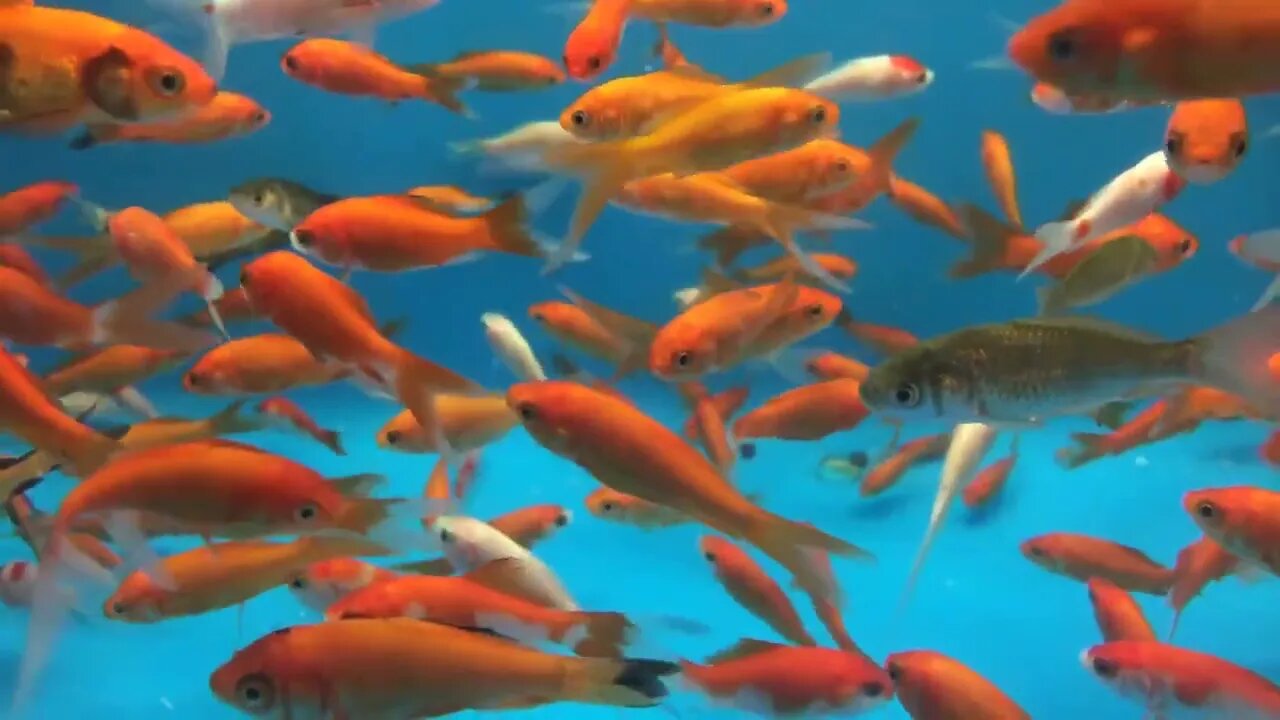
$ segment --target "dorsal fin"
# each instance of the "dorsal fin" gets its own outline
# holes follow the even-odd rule
[[[742,659],[763,653],[769,652],[785,646],[777,643],[747,638],[709,657],[706,663],[713,665]]]

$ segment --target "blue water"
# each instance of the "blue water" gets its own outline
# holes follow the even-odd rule
[[[1276,485],[1277,473],[1256,458],[1268,428],[1258,423],[1209,424],[1193,434],[1067,472],[1051,459],[1070,431],[1091,430],[1086,420],[1063,422],[1024,435],[1021,461],[998,505],[975,517],[960,507],[949,520],[907,614],[897,623],[893,614],[932,501],[939,466],[918,467],[881,499],[860,501],[854,487],[816,479],[815,464],[826,453],[879,449],[890,430],[873,418],[854,431],[813,443],[761,442],[758,458],[740,464],[734,480],[782,515],[807,520],[876,552],[876,565],[837,564],[851,634],[872,656],[925,647],[956,657],[996,682],[1038,719],[1135,719],[1141,710],[1116,698],[1078,665],[1080,650],[1100,640],[1083,585],[1041,571],[1020,557],[1017,543],[1050,530],[1093,534],[1138,547],[1166,564],[1199,534],[1179,506],[1189,489],[1230,484]],[[805,53],[830,49],[838,59],[889,52],[914,55],[939,73],[934,86],[919,96],[882,104],[845,106],[842,130],[847,141],[863,146],[912,114],[924,117],[922,128],[897,165],[899,173],[947,200],[993,205],[978,160],[979,131],[998,128],[1012,144],[1027,223],[1042,222],[1160,145],[1168,110],[1151,109],[1101,117],[1051,117],[1027,101],[1028,80],[1016,72],[971,70],[970,63],[1001,53],[1007,32],[993,16],[1022,20],[1052,5],[1048,1],[843,3],[803,0],[777,25],[755,31],[672,30],[690,59],[729,77],[745,77]],[[287,79],[277,67],[288,41],[237,47],[224,87],[251,95],[272,110],[274,121],[256,135],[207,147],[111,146],[75,153],[61,140],[0,137],[0,189],[48,178],[74,180],[87,197],[108,208],[138,203],[158,212],[224,196],[229,187],[255,176],[284,176],[335,194],[395,192],[420,184],[459,184],[481,195],[511,189],[522,180],[484,175],[446,152],[445,142],[494,135],[527,121],[554,117],[584,89],[572,83],[545,92],[468,97],[480,119],[464,120],[425,104],[399,105],[333,96]],[[467,265],[396,276],[357,274],[352,282],[381,317],[410,316],[404,344],[499,390],[513,381],[485,344],[478,316],[496,310],[517,320],[545,362],[553,342],[523,319],[530,303],[556,298],[559,283],[606,305],[661,323],[674,314],[671,292],[694,283],[704,259],[686,250],[702,230],[610,209],[587,237],[592,260],[543,279],[532,261],[495,256]],[[700,618],[714,627],[706,637],[669,639],[666,651],[696,660],[745,636],[770,639],[770,630],[731,602],[696,551],[697,527],[646,533],[594,520],[581,502],[596,485],[585,472],[541,449],[519,428],[484,452],[482,478],[469,512],[483,519],[539,501],[561,503],[577,513],[571,526],[537,549],[584,607]],[[283,589],[249,602],[241,633],[234,610],[150,626],[113,625],[96,619],[67,626],[33,704],[33,717],[232,718],[207,690],[207,675],[236,649],[270,630],[305,619],[298,605]],[[1191,335],[1245,310],[1267,281],[1229,256],[1224,243],[1234,235],[1279,225],[1280,142],[1260,137],[1280,120],[1280,100],[1247,101],[1255,136],[1250,156],[1226,182],[1187,190],[1167,213],[1202,239],[1199,255],[1175,271],[1150,279],[1096,308],[1098,315],[1170,336]],[[862,265],[847,303],[860,317],[930,336],[966,325],[1027,315],[1035,311],[1031,287],[1002,274],[957,284],[945,271],[965,250],[958,242],[912,221],[882,200],[864,213],[875,229],[836,237],[835,246]],[[436,9],[381,29],[377,49],[400,61],[444,59],[463,49],[518,48],[557,57],[573,22],[535,2],[446,0]],[[291,395],[322,423],[342,431],[350,454],[341,459],[307,440],[267,432],[246,439],[335,476],[375,470],[393,479],[387,494],[416,496],[434,458],[380,452],[372,435],[398,409],[343,385]],[[1220,655],[1279,680],[1280,584],[1231,581],[1214,584],[1190,606],[1177,640],[1185,646]],[[195,52],[190,31],[135,0],[65,3],[148,27]],[[621,385],[642,407],[671,426],[683,419],[678,397],[654,379],[634,379]],[[0,612],[0,697],[8,694],[21,652],[27,616]],[[201,416],[221,405],[184,396],[172,372],[144,388],[165,414]],[[610,76],[641,72],[649,62],[652,28],[633,24]],[[753,387],[750,407],[788,386],[762,366],[714,379],[716,389],[747,378]],[[837,330],[829,330],[805,343],[875,360]],[[558,706],[511,717],[615,717],[615,711]],[[118,271],[85,287],[76,297],[102,299],[127,285]],[[570,207],[562,201],[536,222],[548,234],[565,228]],[[1171,619],[1161,600],[1139,598],[1160,633]],[[54,476],[36,496],[46,506],[68,486]],[[27,557],[18,540],[2,539],[0,560]],[[43,227],[48,232],[85,232],[74,216]],[[826,638],[803,597],[794,600],[817,638]],[[895,702],[868,716],[906,718]],[[699,707],[687,694],[678,694],[674,708]],[[54,354],[34,353],[38,367],[54,361]],[[56,271],[66,258],[42,257]],[[911,435],[943,430],[921,425]],[[1004,455],[1007,436],[990,455]]]

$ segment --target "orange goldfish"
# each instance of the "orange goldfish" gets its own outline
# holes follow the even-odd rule
[[[1184,508],[1205,534],[1231,553],[1242,559],[1261,564],[1275,574],[1280,575],[1280,521],[1276,511],[1280,506],[1280,493],[1263,488],[1239,486],[1189,492],[1183,498]]]
[[[346,285],[317,269],[299,255],[277,250],[257,259],[241,268],[241,281],[256,311],[299,340],[317,359],[330,360],[356,372],[357,377],[383,392],[397,397],[424,426],[432,427],[435,413],[432,394],[439,391],[475,391],[474,383],[460,375],[397,346],[378,329],[364,298]]]
[[[788,5],[787,0],[633,0],[630,10],[630,17],[657,22],[718,28],[737,27],[761,27],[778,21],[787,13]]]
[[[812,383],[787,391],[767,400],[760,406],[742,415],[732,426],[733,436],[739,441],[758,438],[773,438],[787,440],[815,440],[857,427],[870,413],[860,397],[860,381],[845,378]],[[755,449],[743,442],[741,449],[745,457],[752,457]]]
[[[892,455],[867,471],[862,477],[859,492],[862,497],[874,497],[894,486],[915,465],[926,462],[932,462],[942,459],[949,447],[951,439],[950,432],[915,439],[904,444]]]
[[[891,176],[888,183],[888,197],[890,201],[918,222],[937,228],[959,239],[964,239],[969,235],[964,225],[956,215],[951,206],[931,193],[923,187],[899,177]]]
[[[1247,151],[1249,140],[1248,124],[1244,106],[1237,98],[1189,100],[1178,103],[1171,115],[1165,136],[1165,151],[1170,166],[1181,176],[1192,183],[1209,184],[1222,180],[1242,161]]]
[[[649,707],[659,704],[668,692],[661,679],[679,671],[678,665],[659,661],[565,657],[527,648],[505,639],[414,619],[359,619],[279,629],[238,652],[210,676],[210,688],[223,703],[249,714],[311,711],[355,718],[422,716],[437,717],[467,710],[497,707],[536,707],[562,701],[621,707]]]
[[[23,187],[0,196],[0,238],[20,234],[36,225],[49,220],[59,212],[68,200],[78,196],[79,190],[77,186],[68,182],[54,181],[42,181]]]
[[[737,386],[706,397],[723,423],[729,421],[742,407],[749,395],[751,389],[746,386]],[[700,427],[702,421],[697,412],[692,412],[684,425],[683,434],[687,439],[695,440],[705,433]]]
[[[951,658],[932,651],[923,650],[894,653],[888,656],[885,667],[896,688],[899,701],[913,720],[1030,720],[1031,716],[995,685],[971,668]]]
[[[965,488],[962,492],[962,499],[967,507],[974,508],[984,505],[1001,492],[1013,470],[1019,458],[1018,450],[1020,435],[1015,435],[1009,455],[981,470]]]
[[[612,65],[621,42],[634,0],[593,0],[587,13],[570,34],[564,47],[563,61],[570,77],[580,81],[591,80]]]
[[[337,557],[312,563],[288,581],[289,592],[304,605],[317,612],[324,613],[337,601],[348,594],[373,583],[396,577],[396,573],[353,557]]]
[[[770,356],[820,331],[832,323],[842,308],[841,298],[822,290],[796,284],[791,277],[779,283],[721,293],[689,308],[660,329],[648,350],[649,369],[660,378],[670,381],[690,380],[705,374],[728,369],[748,360]]]
[[[1124,640],[1154,641],[1156,637],[1152,628],[1139,606],[1128,592],[1110,581],[1100,577],[1094,577],[1087,580],[1089,599],[1093,606],[1095,617],[1106,642],[1112,642]]]
[[[1105,435],[1093,433],[1073,433],[1072,438],[1079,447],[1061,449],[1057,454],[1058,463],[1072,470],[1098,458],[1123,453],[1134,448],[1187,431],[1193,428],[1169,423],[1162,421],[1169,407],[1168,400],[1160,400],[1145,409],[1120,427]],[[1163,428],[1162,432],[1156,433],[1157,428]]]
[[[629,403],[582,385],[561,381],[516,384],[507,391],[508,402],[535,440],[554,453],[575,462],[611,488],[678,510],[733,538],[746,540],[792,572],[801,588],[830,596],[830,583],[810,565],[807,549],[820,548],[841,556],[863,556],[866,552],[822,532],[769,513],[751,502],[737,490],[692,446]]]
[[[0,266],[7,267],[19,271],[38,283],[44,285],[49,285],[49,277],[42,267],[29,253],[26,249],[19,245],[10,243],[0,243]]]
[[[174,350],[161,350],[139,346],[122,344],[112,346],[78,357],[61,367],[48,373],[43,379],[43,383],[48,392],[57,398],[75,392],[86,392],[112,394],[170,368],[186,359],[186,353]]]
[[[432,202],[405,195],[349,198],[321,207],[296,226],[289,235],[294,248],[325,263],[349,270],[357,268],[381,272],[396,272],[463,262],[482,252],[498,252],[530,257],[542,257],[544,252],[525,227],[525,204],[517,195],[479,217],[459,217],[440,212]]]
[[[1119,641],[1091,647],[1080,656],[1087,670],[1122,695],[1140,701],[1151,714],[1190,711],[1203,717],[1238,718],[1270,718],[1280,715],[1280,688],[1261,675],[1217,657],[1153,641]]]
[[[104,615],[109,619],[135,623],[149,623],[210,612],[241,604],[286,582],[290,577],[313,563],[354,554],[384,554],[388,551],[380,545],[356,538],[309,536],[287,543],[253,540],[224,542],[200,547],[163,558],[154,574],[166,580],[161,584],[150,572],[136,571],[130,574],[104,603]]]
[[[478,449],[499,440],[518,424],[518,419],[507,405],[502,395],[465,396],[442,393],[436,396],[436,423],[424,429],[410,410],[401,412],[378,431],[376,440],[379,447],[410,453],[442,452],[439,438],[453,451],[466,452]]]
[[[9,2],[0,7],[0,67],[5,67],[3,84],[0,88],[0,127],[33,132],[58,133],[80,122],[139,122],[159,119],[205,105],[216,96],[215,82],[197,63],[149,33],[105,18],[81,11]]]
[[[867,159],[856,181],[832,192],[814,199],[811,205],[814,209],[842,215],[856,214],[868,206],[881,195],[892,192],[893,165],[897,157],[914,135],[921,120],[917,117],[906,120],[887,133],[867,150]]]
[[[1007,220],[1015,227],[1024,227],[1017,197],[1016,177],[1007,141],[1000,133],[988,130],[982,133],[981,156],[982,162],[989,183]]]
[[[1210,6],[1203,0],[1133,0],[1121,6],[1093,0],[1068,0],[1033,19],[1010,39],[1007,53],[1015,63],[1039,81],[1051,83],[1070,95],[1107,95],[1129,100],[1152,101],[1237,97],[1280,90],[1280,56],[1271,51],[1280,45],[1280,17],[1270,5],[1249,0],[1227,0]]]
[[[919,344],[918,338],[903,329],[856,320],[845,310],[836,318],[836,324],[860,342],[872,348],[884,356],[890,356],[914,347]]]
[[[808,275],[805,265],[792,255],[787,255],[761,264],[757,266],[742,269],[736,272],[735,276],[745,282],[762,283],[781,281],[788,273]],[[849,280],[857,274],[858,264],[846,256],[834,253],[815,253],[808,256],[808,260],[822,270],[825,275],[840,280]],[[820,278],[809,276],[816,280]]]
[[[789,642],[798,645],[812,646],[816,644],[785,592],[747,553],[729,541],[713,536],[704,536],[699,540],[701,553],[712,564],[716,578],[738,604],[763,621]]]
[[[644,529],[664,528],[691,522],[689,517],[666,506],[651,502],[642,498],[617,491],[607,487],[602,487],[589,494],[585,502],[592,515],[601,519],[635,526]]]
[[[72,149],[82,150],[104,144],[124,142],[155,142],[169,144],[189,144],[214,142],[255,132],[268,124],[271,114],[254,100],[242,95],[224,91],[217,94],[209,103],[174,118],[147,123],[126,124],[96,123],[88,125],[84,133],[71,141]]]
[[[717,401],[716,397],[709,394],[705,387],[697,383],[687,383],[680,387],[681,393],[693,412],[689,422],[693,424],[695,432],[693,436],[703,448],[707,455],[724,474],[730,475],[734,463],[735,455],[726,425],[727,417],[721,414],[719,407],[727,401]]]
[[[580,655],[595,657],[620,657],[634,628],[626,617],[618,613],[571,611],[548,607],[516,594],[494,580],[511,560],[498,560],[463,576],[449,577],[406,575],[376,582],[354,591],[339,600],[325,612],[327,620],[406,617],[468,629],[485,629],[513,639],[531,643],[550,642],[567,646]]]
[[[192,393],[214,395],[230,395],[276,393],[299,387],[328,384],[344,377],[349,372],[340,366],[317,360],[303,344],[289,335],[275,334],[264,334],[233,340],[215,347],[197,361],[183,377],[183,388]]]
[[[860,382],[866,378],[870,370],[868,366],[860,361],[837,353],[828,351],[809,357],[804,364],[806,372],[817,379],[826,380],[832,380],[844,378],[855,380]]]
[[[1212,582],[1223,579],[1239,569],[1239,559],[1210,537],[1206,536],[1179,551],[1174,569],[1175,579],[1169,593],[1169,602],[1174,611],[1174,618],[1170,631],[1170,639],[1175,634],[1182,614],[1188,604]]]
[[[785,203],[799,203],[834,193],[854,183],[858,177],[866,173],[872,161],[867,152],[834,139],[820,138],[790,150],[741,162],[723,170],[719,173],[753,195]]]
[[[1024,556],[1045,570],[1084,582],[1094,577],[1101,577],[1128,591],[1160,595],[1167,593],[1175,578],[1173,570],[1158,563],[1137,549],[1094,537],[1069,533],[1051,533],[1033,538],[1022,543],[1021,549]]]
[[[574,294],[570,294],[571,303],[551,301],[531,305],[527,314],[556,339],[590,355],[618,365],[616,377],[620,378],[632,371],[645,367],[648,350],[659,328],[654,324],[610,309]]]
[[[506,50],[466,51],[448,62],[416,65],[409,68],[412,72],[431,78],[438,78],[470,84],[481,90],[490,91],[504,91],[537,89],[562,83],[565,79],[565,73],[555,62],[540,55],[526,52]]]
[[[806,717],[825,714],[836,714],[842,717],[858,716],[891,700],[894,693],[894,683],[885,671],[860,653],[814,647],[792,647],[749,639],[714,657],[705,666],[686,661],[680,664],[686,681],[699,691],[738,710],[768,717]]]
[[[418,99],[437,104],[455,113],[465,114],[469,112],[455,94],[466,85],[462,81],[425,76],[399,66],[369,48],[354,43],[328,38],[307,39],[291,49],[282,57],[281,65],[286,74],[305,83],[339,94],[373,97],[393,102]]]
[[[314,439],[338,455],[345,457],[346,453],[342,446],[339,433],[321,428],[316,421],[294,402],[282,396],[275,396],[261,401],[256,409],[259,414],[269,417],[278,424],[297,431]]]

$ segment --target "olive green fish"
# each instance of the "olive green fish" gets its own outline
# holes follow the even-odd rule
[[[1280,303],[1240,318],[1197,338],[1168,343],[1113,324],[1088,318],[1033,319],[969,327],[919,344],[895,355],[873,369],[860,388],[863,401],[871,410],[901,419],[1004,424],[1034,423],[1052,417],[1090,412],[1109,402],[1154,394],[1176,383],[1201,383],[1256,400],[1265,417],[1280,418],[1280,385],[1271,378],[1267,361],[1280,350]]]
[[[337,201],[340,197],[315,191],[301,184],[282,178],[261,178],[248,181],[237,186],[230,191],[228,199],[239,212],[261,224],[286,233],[319,208]]]
[[[1088,306],[1101,302],[1153,272],[1158,262],[1157,252],[1146,240],[1137,236],[1126,236],[1106,243],[1074,267],[1060,282],[1037,289],[1037,297],[1041,316],[1054,315],[1071,308]]]

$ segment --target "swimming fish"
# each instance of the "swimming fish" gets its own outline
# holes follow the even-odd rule
[[[437,104],[455,113],[465,115],[469,112],[455,94],[465,86],[465,81],[421,74],[395,64],[385,57],[362,45],[329,38],[308,39],[289,50],[282,58],[281,65],[286,74],[303,82],[337,94],[372,97],[392,102],[416,99]]]
[[[935,78],[935,73],[910,56],[902,55],[878,55],[852,59],[806,84],[804,89],[840,102],[859,101],[881,101],[911,95],[922,91],[929,87]]]
[[[1140,236],[1127,236],[1104,244],[1085,258],[1057,283],[1036,289],[1036,294],[1039,316],[1057,315],[1070,308],[1087,307],[1103,301],[1130,285],[1140,281],[1159,268],[1158,251]]]
[[[1046,570],[1085,582],[1094,577],[1104,578],[1127,590],[1165,596],[1174,580],[1173,570],[1156,562],[1137,549],[1102,539],[1071,533],[1051,533],[1026,540],[1021,547],[1024,556]]]
[[[707,535],[699,539],[699,548],[705,558],[711,565],[718,581],[737,603],[767,624],[790,643],[813,647],[816,643],[806,629],[797,611],[782,589],[745,551],[728,541],[718,537]]]
[[[302,408],[286,397],[276,396],[261,401],[256,408],[258,413],[269,418],[275,423],[309,436],[338,455],[345,456],[346,452],[342,446],[339,433],[321,428]]]
[[[1210,184],[1221,180],[1231,173],[1244,158],[1249,146],[1249,128],[1244,106],[1237,98],[1189,100],[1178,103],[1170,117],[1166,131],[1164,148],[1170,167],[1188,182],[1199,184]]]
[[[169,144],[191,144],[215,142],[238,136],[248,135],[266,126],[271,120],[271,114],[255,101],[244,95],[224,91],[218,93],[209,103],[174,118],[147,123],[131,124],[99,123],[89,124],[84,132],[73,139],[70,145],[71,149],[82,150],[106,144],[126,142],[153,142]]]
[[[952,658],[933,651],[919,650],[889,654],[885,662],[887,671],[894,684],[899,701],[913,720],[1030,720],[1031,716],[994,684],[971,668]]]

